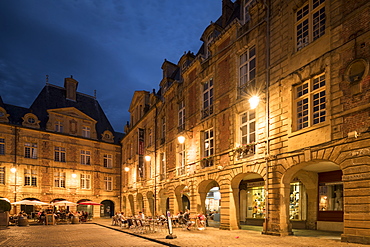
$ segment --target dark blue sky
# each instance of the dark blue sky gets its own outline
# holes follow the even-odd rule
[[[123,127],[129,119],[128,108],[135,90],[148,90],[157,89],[162,76],[161,65],[165,59],[176,63],[185,51],[197,52],[201,45],[200,36],[211,21],[216,21],[221,14],[222,0],[0,0],[0,95],[5,103],[26,107],[29,107],[45,84],[45,75],[49,75],[49,83],[63,87],[64,78],[72,76],[79,81],[78,91],[90,95],[96,90],[98,100],[115,130],[123,133]]]

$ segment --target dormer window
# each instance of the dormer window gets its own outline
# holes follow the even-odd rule
[[[102,140],[108,142],[113,142],[113,139],[114,137],[111,131],[107,130],[103,132],[102,136]]]
[[[28,113],[22,118],[23,120],[23,121],[22,125],[25,126],[34,128],[38,128],[40,127],[39,125],[40,121],[38,120],[37,116],[32,113]]]
[[[27,119],[28,123],[33,124],[36,122],[35,118],[31,117],[30,117]]]
[[[84,126],[82,128],[82,135],[83,137],[90,138],[90,127]]]
[[[55,124],[55,131],[58,132],[62,133],[63,131],[63,123],[60,121],[56,121]]]

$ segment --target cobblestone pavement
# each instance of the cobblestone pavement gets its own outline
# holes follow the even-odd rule
[[[233,246],[266,246],[303,247],[308,246],[313,247],[332,246],[338,247],[345,246],[354,247],[365,246],[370,247],[366,245],[340,242],[339,234],[330,235],[326,234],[315,234],[315,238],[306,233],[306,237],[291,236],[283,237],[263,235],[259,231],[247,230],[238,230],[228,231],[210,227],[203,231],[195,230],[189,231],[178,228],[174,228],[175,239],[166,239],[168,232],[164,230],[154,233],[136,234],[131,230],[117,226],[111,226],[111,219],[95,219],[88,223],[78,224],[43,226],[43,225],[23,227],[12,226],[6,229],[0,231],[0,246],[102,246],[178,246],[185,247],[218,246],[222,247]]]
[[[5,247],[11,246],[38,247],[81,246],[97,247],[114,246],[166,246],[161,244],[141,238],[140,238],[94,224],[74,224],[72,225],[41,225],[25,227],[12,226],[6,229],[2,228],[0,231],[0,246]]]

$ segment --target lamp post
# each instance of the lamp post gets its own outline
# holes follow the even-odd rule
[[[17,200],[17,172],[16,174],[17,170],[15,167],[13,167],[9,170],[13,173],[14,173],[14,202],[18,201]],[[17,213],[16,206],[14,203],[14,214],[16,214]]]
[[[156,166],[156,162],[154,162],[154,194],[153,198],[154,202],[153,209],[153,215],[151,216],[155,217],[156,215],[156,192],[157,194],[156,187],[157,187],[156,184],[157,170]],[[151,160],[151,156],[149,155],[147,155],[144,157],[147,162],[150,162]],[[155,153],[154,151],[153,153]]]

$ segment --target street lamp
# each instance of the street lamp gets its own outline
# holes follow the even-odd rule
[[[15,167],[13,167],[9,170],[13,173],[14,173],[14,202],[16,202],[17,198],[17,172],[16,174],[17,170]],[[16,214],[16,204],[14,204],[14,214]]]
[[[178,141],[181,145],[182,144],[185,142],[185,137],[181,135],[182,136],[178,136]]]

